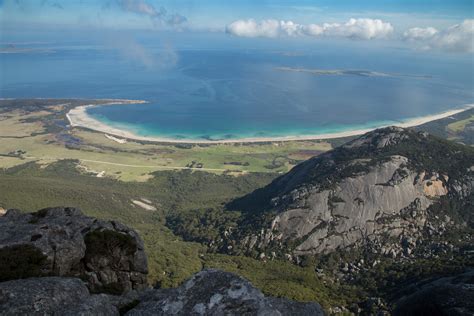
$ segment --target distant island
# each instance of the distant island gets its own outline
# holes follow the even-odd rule
[[[367,70],[350,70],[352,69],[344,70],[333,70],[311,69],[303,68],[281,67],[277,67],[276,69],[281,71],[296,72],[309,73],[314,75],[323,76],[330,75],[337,76],[346,75],[350,76],[369,77],[406,77],[424,79],[428,79],[433,77],[426,75],[409,75],[405,74],[389,73],[379,72]]]

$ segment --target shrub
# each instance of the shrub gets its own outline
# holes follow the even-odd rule
[[[86,246],[86,257],[105,256],[113,256],[113,250],[119,248],[123,252],[124,252],[128,255],[132,255],[137,249],[137,245],[133,237],[126,234],[121,233],[111,230],[96,230],[88,233],[84,238]]]
[[[39,249],[31,245],[25,244],[20,245],[8,246],[0,249],[0,282],[9,280],[45,276],[44,269],[48,263],[47,258]]]

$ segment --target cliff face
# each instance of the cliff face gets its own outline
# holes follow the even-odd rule
[[[472,193],[474,174],[474,154],[472,148],[448,143],[425,134],[398,128],[387,128],[367,134],[331,152],[304,162],[266,187],[230,204],[232,208],[246,211],[247,220],[241,229],[253,222],[264,223],[259,227],[251,227],[259,233],[245,233],[239,235],[241,246],[245,250],[273,251],[284,249],[295,255],[308,255],[328,252],[369,242],[378,252],[393,255],[409,255],[426,234],[440,234],[448,227],[452,229],[466,226],[474,212]],[[438,207],[444,199],[459,205],[459,209]]]

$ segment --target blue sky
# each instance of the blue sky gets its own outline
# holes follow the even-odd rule
[[[184,16],[187,20],[188,27],[203,29],[219,29],[237,19],[281,19],[290,20],[301,23],[333,22],[353,17],[381,18],[401,27],[428,26],[441,27],[473,17],[474,1],[470,0],[364,0],[359,1],[349,0],[319,0],[314,1],[304,0],[280,0],[274,1],[242,0],[236,1],[212,0],[131,0],[127,2],[142,2],[157,9],[165,8],[168,15],[177,14]],[[135,12],[123,10],[122,0],[0,0],[1,14],[2,23],[19,24],[25,27],[42,25],[46,27],[53,25],[66,25],[77,28],[94,26],[120,28],[150,28],[156,26],[143,16]]]
[[[474,0],[336,0],[259,0],[86,0],[0,0],[0,36],[10,39],[20,33],[24,38],[30,32],[74,30],[88,32],[92,30],[137,30],[193,32],[198,31],[221,32],[240,37],[257,37],[284,38],[297,36],[309,39],[316,37],[339,37],[353,39],[387,39],[415,43],[414,46],[425,49],[438,48],[455,51],[472,51],[474,4]]]

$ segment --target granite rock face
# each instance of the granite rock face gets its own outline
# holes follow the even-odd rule
[[[132,290],[147,288],[147,260],[144,250],[143,242],[135,231],[115,221],[103,221],[83,215],[80,210],[73,208],[47,208],[34,213],[22,213],[10,209],[4,216],[0,217],[0,252],[4,258],[9,252],[20,251],[27,248],[30,252],[35,251],[46,257],[39,268],[40,275],[46,275],[78,277],[86,281],[89,288],[92,292],[110,292],[118,294]],[[15,267],[11,267],[13,277],[15,277]]]
[[[257,239],[258,246],[263,247],[275,241],[284,242],[291,238],[301,240],[294,250],[294,254],[307,254],[324,253],[355,244],[359,241],[368,238],[376,239],[377,235],[384,233],[392,237],[398,238],[405,232],[414,232],[421,231],[427,221],[426,210],[439,197],[447,194],[446,175],[428,175],[412,171],[406,167],[408,158],[400,156],[392,156],[389,160],[370,168],[367,173],[343,179],[331,188],[322,190],[316,186],[297,189],[291,192],[290,196],[272,199],[276,207],[283,199],[291,199],[290,206],[274,217],[270,229],[266,231],[262,237]],[[243,241],[250,243],[251,239]]]
[[[429,282],[423,282],[413,285],[407,291],[408,293],[397,301],[395,304],[394,316],[399,316],[403,315],[407,316],[424,315],[447,315],[466,316],[474,314],[474,269],[456,276],[440,278]]]
[[[89,315],[118,315],[119,311],[110,301],[107,295],[102,294],[96,295],[91,295],[85,283],[78,279],[57,277],[46,277],[42,278],[34,278],[8,281],[0,283],[0,315]]]
[[[278,298],[266,297],[246,280],[234,274],[212,269],[207,269],[198,273],[180,287],[175,289],[156,290],[150,291],[141,299],[141,303],[127,313],[126,315],[249,315],[324,315],[322,308],[316,303],[300,303]]]
[[[370,243],[377,252],[395,257],[410,254],[426,233],[437,234],[464,223],[455,223],[443,214],[441,220],[434,220],[429,212],[430,207],[438,204],[444,197],[461,204],[472,195],[474,183],[474,154],[470,148],[455,147],[448,149],[448,145],[426,134],[400,128],[392,127],[371,132],[341,147],[302,163],[267,186],[231,203],[229,208],[246,211],[246,207],[251,207],[247,214],[266,214],[264,224],[255,232],[255,226],[245,234],[239,233],[234,243],[246,251],[257,251],[264,257],[277,249],[288,250],[288,256],[313,255]],[[472,206],[463,210],[473,214]],[[251,206],[260,203],[260,208]],[[257,222],[253,219],[247,222]]]

